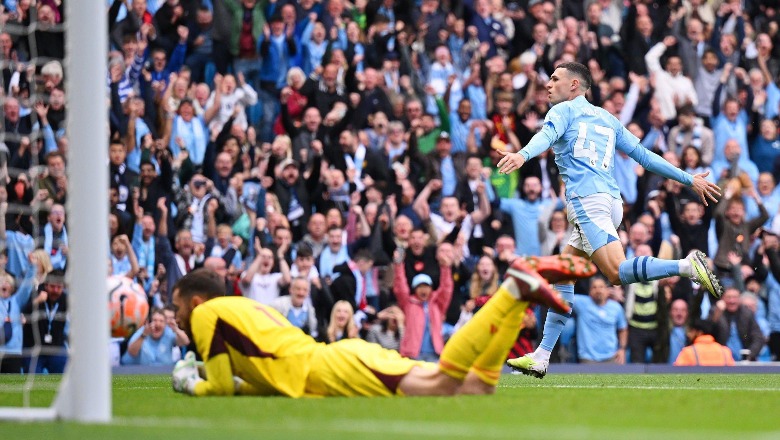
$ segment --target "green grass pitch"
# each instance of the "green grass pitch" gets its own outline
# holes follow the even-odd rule
[[[300,399],[247,397],[225,398],[194,398],[173,393],[169,376],[118,376],[114,378],[114,422],[104,427],[68,423],[0,423],[1,437],[11,439],[164,439],[168,440],[221,439],[420,439],[666,439],[689,438],[714,439],[780,439],[780,377],[773,375],[553,375],[541,381],[524,376],[504,375],[495,395],[427,398],[350,398]],[[23,382],[19,377],[0,377],[0,406],[19,406],[22,394],[8,389]],[[32,405],[45,405],[51,400],[57,379],[43,376],[35,379],[41,389],[32,393]]]

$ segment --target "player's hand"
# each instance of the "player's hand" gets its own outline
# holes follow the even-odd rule
[[[198,373],[198,370],[194,352],[191,351],[186,354],[184,358],[175,364],[172,374],[172,384],[174,391],[191,395],[194,395],[195,385],[203,380]]]
[[[522,167],[525,162],[525,158],[519,153],[512,153],[505,151],[498,150],[499,154],[504,157],[498,162],[497,166],[500,174],[508,174]]]
[[[709,175],[710,171],[705,171],[707,172],[695,174],[693,179],[692,188],[700,198],[705,206],[709,206],[708,199],[714,202],[717,202],[717,197],[721,196],[721,189],[715,184],[704,179]]]

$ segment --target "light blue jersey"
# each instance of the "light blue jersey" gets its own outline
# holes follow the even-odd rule
[[[618,302],[610,299],[603,305],[597,305],[589,295],[577,295],[572,308],[576,314],[578,358],[599,362],[610,360],[616,355],[619,347],[618,332],[627,328],[627,323],[623,309]]]
[[[620,199],[620,192],[613,174],[615,163],[615,150],[624,152],[648,170],[690,186],[694,178],[689,174],[673,166],[655,154],[651,154],[641,145],[640,140],[628,131],[615,117],[604,110],[589,103],[584,96],[579,96],[574,99],[556,104],[547,113],[543,127],[520,152],[527,160],[538,155],[552,147],[560,174],[566,186],[566,199],[577,198],[599,193],[607,193],[616,199]]]

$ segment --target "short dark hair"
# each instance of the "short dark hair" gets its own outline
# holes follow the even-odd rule
[[[708,320],[706,320],[695,318],[689,324],[689,328],[693,330],[697,330],[702,332],[704,334],[709,335],[713,335],[714,330],[714,326],[712,322]]]
[[[178,290],[179,296],[187,298],[196,295],[201,295],[209,299],[220,297],[225,295],[225,283],[224,278],[220,277],[216,272],[209,269],[201,268],[188,273],[178,280],[174,286],[172,291]]]
[[[591,88],[593,82],[592,77],[588,68],[584,65],[580,63],[574,62],[566,62],[558,65],[557,68],[561,68],[565,69],[580,80],[582,87],[586,90]]]
[[[299,243],[296,249],[296,258],[304,258],[313,257],[313,251],[311,246],[307,243]]]
[[[694,116],[696,114],[693,105],[689,103],[686,103],[679,107],[677,111],[678,115]]]
[[[44,283],[47,284],[60,284],[65,285],[65,271],[61,269],[54,269],[46,275]]]
[[[706,48],[703,52],[702,57],[702,59],[704,55],[708,55],[709,54],[717,57],[718,56],[718,52],[714,49],[710,47],[711,48]]]
[[[65,160],[65,156],[59,151],[53,151],[51,152],[46,154],[44,160],[48,165],[49,160],[53,159],[54,158],[61,158],[64,162]]]
[[[374,258],[370,250],[366,248],[364,248],[357,251],[355,256],[354,259],[356,261],[360,260],[367,261],[374,261]]]

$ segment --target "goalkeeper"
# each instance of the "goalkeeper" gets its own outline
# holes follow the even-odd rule
[[[506,279],[495,295],[445,346],[438,364],[407,359],[396,352],[359,339],[347,339],[328,345],[319,343],[289,322],[276,310],[247,298],[224,296],[224,281],[215,273],[206,269],[195,270],[181,278],[173,288],[173,304],[177,307],[176,320],[192,339],[204,361],[204,371],[199,372],[193,352],[176,364],[173,374],[173,390],[197,396],[216,395],[279,395],[292,397],[313,396],[367,396],[485,394],[494,392],[506,354],[516,339],[529,302],[541,303],[568,314],[569,308],[541,275],[571,279],[592,276],[596,269],[580,257],[555,257],[534,258],[531,264],[519,257],[508,271]]]

